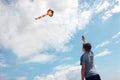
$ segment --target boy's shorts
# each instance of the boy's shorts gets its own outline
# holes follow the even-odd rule
[[[99,75],[95,75],[93,76],[87,77],[86,80],[101,80]]]

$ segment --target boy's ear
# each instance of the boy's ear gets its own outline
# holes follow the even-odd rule
[[[82,48],[82,51],[85,52],[85,50],[86,49]]]

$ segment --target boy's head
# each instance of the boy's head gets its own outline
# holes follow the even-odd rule
[[[91,50],[92,47],[90,43],[83,43],[83,51],[87,52],[91,51]]]

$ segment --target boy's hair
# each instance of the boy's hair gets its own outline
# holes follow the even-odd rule
[[[92,47],[90,43],[83,43],[83,48],[87,51],[89,52],[89,50],[90,52]]]

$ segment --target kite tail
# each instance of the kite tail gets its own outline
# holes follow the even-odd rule
[[[45,14],[36,18],[34,19],[36,20],[40,19],[48,15],[49,14]]]

